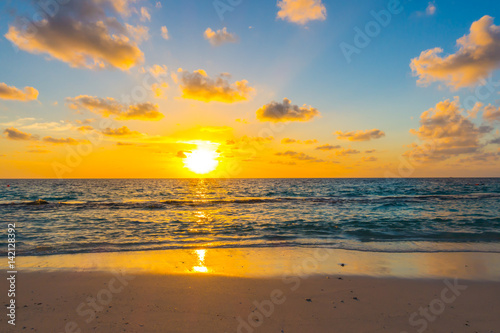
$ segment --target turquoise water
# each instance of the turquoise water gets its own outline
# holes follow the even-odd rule
[[[18,253],[28,255],[183,248],[290,246],[322,246],[370,251],[477,251],[500,252],[500,179],[450,179],[192,179],[110,180],[0,180],[0,207],[1,225],[5,229],[8,223],[16,223]]]

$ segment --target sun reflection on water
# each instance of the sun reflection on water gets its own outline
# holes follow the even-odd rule
[[[195,266],[192,268],[194,272],[202,273],[206,273],[208,272],[208,268],[205,265],[205,258],[206,250],[202,249],[200,250],[195,250],[195,252],[198,257],[198,266]]]

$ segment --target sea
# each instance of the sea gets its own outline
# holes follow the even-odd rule
[[[60,254],[178,249],[234,248],[251,247],[323,247],[362,251],[403,252],[500,252],[500,178],[380,179],[201,179],[73,179],[69,180],[11,179],[0,179],[0,225],[4,230],[0,236],[6,245],[8,224],[16,224],[16,254],[31,256]],[[0,253],[6,254],[6,246]]]

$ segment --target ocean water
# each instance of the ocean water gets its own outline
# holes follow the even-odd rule
[[[0,224],[6,231],[7,223],[16,223],[18,254],[27,255],[122,251],[180,248],[251,247],[288,246],[295,247],[327,247],[368,251],[411,252],[455,251],[500,252],[500,179],[449,179],[141,179],[119,180],[0,180]],[[5,231],[0,237],[7,239]]]

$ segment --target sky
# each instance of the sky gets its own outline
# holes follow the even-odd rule
[[[500,18],[496,18],[500,5],[493,1],[302,0],[209,0],[157,1],[135,0],[66,0],[4,1],[0,5],[0,178],[174,178],[207,177],[234,178],[271,177],[500,177]]]

